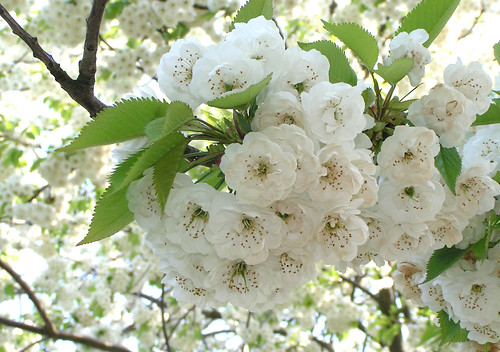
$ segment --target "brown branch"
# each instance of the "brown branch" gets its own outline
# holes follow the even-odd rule
[[[53,57],[40,46],[36,37],[31,36],[9,13],[1,4],[0,7],[0,15],[8,24],[14,34],[21,38],[22,41],[26,43],[33,53],[33,56],[41,61],[47,68],[53,77],[68,94],[72,99],[83,107],[93,116],[107,106],[94,96],[93,91],[95,79],[88,80],[88,75],[92,70],[92,55],[95,55],[95,49],[92,53],[89,49],[93,41],[94,30],[99,30],[99,26],[96,28],[90,27],[96,25],[97,20],[92,17],[88,17],[93,21],[88,21],[87,34],[89,38],[86,42],[90,42],[89,48],[85,47],[83,61],[84,70],[82,78],[79,76],[77,80],[72,79],[61,67],[59,63],[55,61]],[[94,0],[93,10],[96,18],[100,10],[100,6],[105,6],[106,0]],[[96,4],[99,6],[94,10]]]
[[[44,337],[36,341],[31,343],[25,347],[21,350],[18,352],[25,352],[29,351],[32,347],[44,341],[49,339],[49,337]]]
[[[331,344],[325,342],[321,340],[314,336],[311,336],[310,339],[315,342],[323,349],[325,349],[330,352],[334,352],[334,349]]]
[[[226,329],[224,330],[220,330],[207,333],[203,334],[202,333],[202,338],[204,338],[217,335],[217,334],[230,333],[236,333],[235,329]]]
[[[70,333],[63,331],[55,331],[55,335],[49,335],[44,327],[34,326],[19,322],[0,316],[0,325],[3,325],[21,329],[27,331],[45,336],[55,340],[63,340],[70,341],[105,351],[116,352],[130,352],[130,350],[124,347],[107,343],[96,339],[92,337],[83,335]]]
[[[483,14],[486,10],[485,6],[484,1],[481,1],[481,7],[479,15],[476,17],[473,23],[469,29],[463,31],[461,35],[458,37],[457,41],[458,41],[466,37],[471,34],[476,25],[478,24],[479,20]]]
[[[365,293],[373,299],[378,303],[380,304],[380,298],[364,287],[355,281],[339,273],[339,277],[340,277],[342,281],[347,282],[353,286],[353,287],[358,289]]]
[[[47,332],[43,335],[53,336],[57,333],[56,329],[54,325],[48,316],[45,310],[29,285],[6,263],[0,259],[0,267],[7,271],[12,278],[19,284],[29,297],[35,306],[45,324],[43,329]]]
[[[93,96],[93,88],[95,84],[95,77],[97,70],[97,54],[100,28],[106,5],[109,0],[94,0],[89,16],[87,19],[87,30],[84,45],[84,50],[82,58],[79,64],[79,74],[77,81],[82,83],[90,88],[92,94]]]

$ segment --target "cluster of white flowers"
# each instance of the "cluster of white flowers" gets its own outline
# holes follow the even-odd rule
[[[424,204],[426,198],[419,194],[413,182],[404,187],[413,187],[410,203],[420,212],[430,212],[431,217],[424,222],[422,217],[413,215],[412,220],[419,220],[420,231],[427,236],[418,238],[420,245],[430,239],[431,249],[437,249],[446,245],[464,249],[486,236],[491,209],[499,216],[498,201],[495,197],[500,195],[500,185],[491,178],[499,171],[500,150],[499,125],[490,125],[474,128],[474,135],[470,126],[478,114],[484,113],[489,107],[488,95],[491,90],[491,81],[478,64],[473,62],[466,67],[460,61],[447,67],[444,74],[445,83],[436,85],[428,94],[409,107],[409,118],[417,127],[406,127],[413,130],[423,129],[438,136],[441,144],[446,147],[458,147],[463,160],[461,172],[456,182],[456,196],[443,186],[445,181],[431,175],[434,188],[429,196],[433,198],[432,203]],[[394,276],[396,282],[406,297],[437,312],[443,310],[456,322],[469,331],[468,338],[482,344],[500,342],[500,321],[498,317],[500,310],[497,297],[500,292],[500,282],[498,277],[500,258],[499,246],[488,249],[486,260],[481,260],[472,255],[467,255],[437,278],[426,283],[426,264],[432,252],[427,250],[414,251],[405,257],[395,258],[401,261]],[[497,229],[491,229],[490,240],[494,244],[500,234]],[[424,171],[415,169],[409,173],[422,178]],[[400,206],[393,208],[393,212],[400,212]],[[406,156],[413,159],[413,153]],[[399,219],[405,214],[398,214]]]
[[[166,274],[165,281],[175,285],[174,294],[176,298],[215,305],[228,302],[254,310],[265,309],[282,300],[283,295],[315,276],[315,261],[347,266],[358,254],[357,248],[367,240],[369,233],[359,209],[375,204],[377,189],[374,166],[369,150],[356,145],[354,139],[358,136],[366,143],[361,134],[366,124],[362,88],[342,83],[332,84],[328,82],[329,61],[316,50],[304,51],[296,47],[286,49],[275,23],[258,16],[247,23],[237,23],[223,42],[207,48],[193,40],[180,40],[173,45],[171,51],[163,56],[158,72],[160,86],[170,99],[184,101],[194,108],[202,103],[243,90],[273,73],[272,80],[257,99],[261,102],[252,122],[253,131],[245,135],[243,142],[228,145],[220,165],[231,193],[219,192],[204,183],[194,183],[185,175],[177,175],[163,215],[152,186],[152,172],[148,170],[143,178],[131,184],[128,191],[129,206],[139,225],[148,232],[147,238],[160,260],[160,265]]]

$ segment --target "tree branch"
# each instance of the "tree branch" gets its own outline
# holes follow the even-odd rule
[[[170,352],[171,350],[169,339],[169,336],[167,330],[166,324],[164,306],[165,308],[164,298],[165,290],[165,286],[162,282],[161,288],[161,292],[160,305],[161,313],[162,329],[165,341],[165,344],[167,352]]]
[[[45,336],[55,340],[63,340],[70,341],[105,351],[116,352],[131,352],[130,350],[124,347],[107,343],[96,339],[92,337],[83,335],[70,333],[63,331],[56,331],[54,335],[48,335],[45,327],[34,326],[19,322],[0,316],[0,325],[3,325],[21,329],[27,331]]]
[[[310,336],[311,340],[315,342],[323,349],[325,349],[330,352],[334,352],[334,349],[331,344],[325,342],[321,340],[314,336]]]
[[[355,281],[339,273],[339,277],[340,277],[342,281],[348,282],[350,284],[355,288],[359,289],[360,290],[369,296],[373,299],[378,303],[380,304],[380,298],[364,287]]]
[[[6,263],[0,259],[0,267],[7,271],[12,278],[19,284],[29,297],[35,306],[45,324],[43,329],[46,331],[44,335],[53,336],[57,333],[56,329],[54,325],[48,316],[45,310],[29,285]]]
[[[95,57],[96,49],[91,51],[95,31],[99,31],[102,12],[98,18],[101,8],[103,9],[107,0],[95,0],[88,23],[86,44],[90,44],[84,48],[84,56],[80,64],[80,68],[84,68],[83,77],[81,72],[77,80],[72,79],[61,67],[59,63],[55,61],[53,57],[40,46],[36,37],[31,36],[9,13],[1,4],[0,7],[0,16],[5,20],[12,30],[14,34],[21,38],[22,41],[26,43],[33,53],[33,56],[41,61],[47,68],[56,81],[60,84],[61,88],[66,91],[71,98],[87,110],[91,116],[95,116],[100,111],[107,106],[94,96],[93,91],[95,80]],[[92,80],[88,76],[91,71],[94,72]]]

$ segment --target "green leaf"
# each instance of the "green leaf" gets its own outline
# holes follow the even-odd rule
[[[138,153],[137,159],[128,171],[126,176],[122,180],[121,184],[113,191],[116,192],[127,187],[132,182],[141,176],[145,170],[153,166],[162,158],[167,154],[172,152],[174,149],[176,152],[178,147],[186,145],[186,140],[182,134],[178,132],[169,134],[161,138],[144,150]]]
[[[367,88],[362,92],[362,96],[364,100],[365,106],[365,110],[367,109],[375,102],[376,96],[372,88]]]
[[[478,259],[482,260],[486,259],[490,241],[490,237],[491,231],[486,231],[485,236],[473,245],[472,250],[473,255]]]
[[[496,62],[500,64],[500,41],[498,42],[493,46],[495,59],[498,61]]]
[[[346,23],[334,24],[324,21],[323,21],[325,29],[328,31],[344,43],[349,49],[353,51],[356,55],[367,68],[372,69],[377,61],[379,52],[378,45],[376,40],[373,35],[360,26],[354,23]]]
[[[145,133],[149,140],[153,141],[160,137],[163,133],[163,127],[165,123],[165,117],[160,117],[148,123],[145,128]]]
[[[182,102],[176,101],[171,103],[167,112],[163,128],[163,135],[180,130],[186,123],[194,119],[193,113],[190,107]]]
[[[329,75],[329,80],[331,83],[344,82],[354,86],[357,84],[357,78],[355,73],[349,64],[348,60],[345,55],[344,51],[332,42],[328,40],[315,41],[317,42],[308,43],[298,42],[299,47],[304,50],[307,51],[314,49],[318,50],[322,54],[327,58],[330,64]]]
[[[409,73],[413,66],[414,60],[410,58],[405,57],[397,59],[388,66],[384,65],[379,65],[377,70],[375,72],[385,80],[389,83],[394,86]]]
[[[236,109],[240,110],[245,109],[247,105],[251,103],[251,102],[270,81],[272,77],[272,73],[265,78],[259,82],[250,86],[243,91],[235,93],[209,101],[207,105],[214,107],[225,109]]]
[[[89,231],[85,238],[76,245],[86,244],[104,239],[116,233],[133,221],[134,215],[129,210],[126,195],[127,188],[122,188],[122,189],[113,193],[105,192],[97,202],[94,210],[94,214],[91,222]]]
[[[112,193],[117,190],[120,189],[129,172],[132,167],[137,161],[138,157],[145,151],[143,150],[130,156],[116,167],[108,179],[109,185],[106,191],[109,193]]]
[[[424,282],[425,283],[429,282],[437,277],[449,268],[459,260],[470,250],[472,246],[465,249],[461,249],[453,247],[449,248],[448,247],[444,247],[435,251],[430,258],[427,264],[427,271],[426,278]]]
[[[38,169],[38,168],[41,164],[42,162],[46,160],[46,158],[40,158],[36,160],[35,161],[31,166],[29,171],[32,172],[37,169]]]
[[[446,148],[440,145],[440,150],[439,154],[435,158],[435,165],[445,180],[451,192],[456,196],[456,192],[455,188],[457,179],[460,173],[462,164],[461,159],[455,147],[450,148]]]
[[[492,179],[496,181],[496,182],[500,184],[500,171],[498,171],[495,176],[492,177]]]
[[[447,313],[443,310],[438,313],[438,317],[441,333],[441,345],[451,342],[463,342],[467,341],[468,331],[465,329],[461,328],[459,324],[450,319]]]
[[[273,9],[272,0],[249,0],[239,9],[236,15],[233,20],[233,22],[230,26],[229,31],[231,31],[235,28],[234,23],[246,23],[253,18],[264,16],[267,20],[271,20],[273,15]]]
[[[187,143],[185,142],[177,145],[172,148],[159,159],[154,166],[153,177],[153,183],[161,206],[162,214],[174,180],[180,165]]]
[[[500,99],[496,98],[498,99],[493,99],[493,102],[485,113],[476,117],[476,119],[472,124],[472,126],[486,125],[491,124],[500,123]]]
[[[168,103],[153,98],[149,99],[141,98],[139,99],[123,100],[115,105],[105,109],[98,114],[96,118],[85,125],[80,133],[74,141],[68,146],[58,149],[58,151],[71,152],[88,147],[111,144],[137,138],[145,135],[145,128],[147,124],[161,116],[165,116],[167,111]]]
[[[425,47],[429,47],[430,45],[442,30],[460,2],[460,0],[422,0],[417,6],[404,17],[399,28],[396,32],[396,35],[402,32],[406,32],[409,33],[417,29],[424,29],[429,35],[429,39],[422,45]]]

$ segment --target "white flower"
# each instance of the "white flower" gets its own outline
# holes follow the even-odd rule
[[[460,242],[463,238],[461,229],[464,227],[454,219],[449,219],[442,217],[436,215],[436,220],[430,221],[426,223],[435,241],[433,248],[435,250],[441,248],[445,246],[450,247]]]
[[[476,134],[469,139],[464,146],[462,154],[463,154],[462,161],[465,168],[472,166],[485,160],[496,165],[494,169],[489,173],[493,177],[500,169],[500,124],[494,124],[485,126],[478,130]]]
[[[421,290],[421,298],[423,305],[427,305],[433,312],[438,312],[444,309],[448,309],[449,306],[443,296],[443,291],[441,286],[438,280],[432,280],[432,281],[424,284],[420,284],[419,286]]]
[[[446,67],[444,73],[444,78],[445,84],[452,86],[458,90],[467,98],[473,102],[475,109],[475,113],[482,114],[488,110],[490,103],[488,97],[492,88],[492,82],[490,77],[483,71],[480,62],[471,62],[466,68],[458,58],[456,63]]]
[[[188,253],[197,253],[206,254],[213,253],[213,248],[206,238],[206,234],[212,206],[212,202],[217,193],[217,191],[207,184],[199,183],[186,187],[176,188],[170,192],[163,220],[166,231],[166,236],[168,240],[182,247],[182,249]]]
[[[439,143],[438,138],[433,131],[423,127],[397,126],[394,131],[394,134],[385,140],[377,157],[377,160],[382,176],[387,176],[392,182],[396,184],[409,186],[425,182],[431,179],[436,172],[434,165],[434,158],[439,152]]]
[[[267,308],[267,302],[273,288],[273,273],[270,267],[264,264],[250,265],[242,261],[232,261],[223,264],[211,271],[206,282],[215,289],[215,298],[221,302],[229,302],[234,305],[243,307],[253,311],[260,311]]]
[[[277,143],[281,148],[285,152],[294,154],[297,166],[296,171],[296,180],[294,184],[294,191],[300,193],[305,191],[318,183],[318,177],[321,176],[322,171],[319,160],[314,154],[314,148],[313,141],[307,137],[304,131],[300,128],[294,125],[289,125],[285,124],[277,127],[271,126],[262,131],[271,141]]]
[[[273,269],[276,268],[274,271],[278,284],[282,290],[289,290],[298,287],[305,282],[312,280],[315,276],[316,272],[315,259],[309,252],[308,250],[302,249],[301,250],[287,251],[275,251],[271,253],[268,259],[268,263]]]
[[[281,70],[272,80],[269,85],[269,91],[287,91],[299,97],[303,91],[308,92],[313,86],[321,82],[329,81],[329,63],[327,58],[318,51],[314,49],[309,51],[305,51],[295,46],[286,49],[284,59],[281,65]]]
[[[401,224],[394,224],[391,231],[386,235],[381,247],[381,253],[384,259],[389,260],[406,260],[412,256],[418,254],[427,253],[434,243],[434,240],[426,225],[422,223],[413,224],[409,223],[403,223]]]
[[[283,91],[268,94],[262,104],[260,104],[252,121],[252,131],[261,131],[270,126],[278,126],[282,124],[292,124],[306,130],[306,123],[302,106],[297,96],[289,92]]]
[[[498,321],[493,322],[490,324],[472,323],[464,321],[461,321],[460,324],[461,327],[470,330],[467,337],[471,340],[475,341],[481,344],[475,351],[484,352],[484,344],[489,343],[496,343],[500,342],[500,322]]]
[[[270,249],[277,249],[280,245],[282,236],[285,232],[285,227],[283,221],[270,210],[249,205],[237,203],[235,196],[231,194],[223,193],[219,193],[214,200],[212,211],[210,212],[209,227],[210,231],[206,233],[207,238],[213,245],[219,257],[231,260],[243,260],[248,264],[255,264],[260,263],[266,260]]]
[[[161,89],[168,97],[171,101],[178,100],[184,102],[193,108],[197,107],[202,102],[192,95],[189,87],[191,83],[193,75],[193,68],[196,62],[204,55],[206,48],[195,38],[191,38],[187,40],[181,39],[174,42],[169,52],[163,55],[157,70],[159,84]]]
[[[421,100],[415,102],[408,108],[408,119],[416,126],[422,126],[431,129],[439,135],[441,144],[446,147],[458,146],[464,137],[466,132],[475,119],[475,115],[469,100],[464,97],[464,95],[452,87],[442,84],[438,84],[430,90],[429,94],[422,97]]]
[[[425,275],[425,263],[422,263],[419,257],[415,259],[415,257],[410,261],[405,260],[398,263],[396,271],[392,275],[397,289],[402,292],[405,298],[413,301],[415,304],[423,306],[424,305],[421,299],[422,292],[419,284],[422,282]]]
[[[351,200],[353,196],[359,192],[364,182],[364,178],[359,170],[351,161],[361,157],[354,150],[350,144],[344,144],[340,145],[329,145],[321,149],[318,154],[318,158],[324,170],[324,175],[320,177],[319,184],[308,189],[308,193],[312,200],[330,208],[348,204]]]
[[[400,58],[405,57],[413,58],[414,62],[413,68],[411,70],[408,74],[409,79],[412,86],[417,86],[420,82],[425,73],[425,66],[431,62],[431,56],[429,50],[422,45],[427,41],[429,36],[425,30],[421,29],[415,29],[411,33],[403,32],[399,33],[396,37],[394,37],[390,44],[390,56],[387,60],[388,65]]]
[[[493,167],[489,164],[483,163],[463,170],[457,179],[456,184],[456,195],[455,200],[458,210],[468,218],[478,214],[481,214],[493,208],[495,203],[495,199],[494,197],[500,194],[500,185],[489,177],[488,175]]]
[[[380,184],[378,204],[380,209],[386,214],[391,217],[394,222],[419,223],[434,220],[437,213],[441,210],[445,197],[444,189],[440,183],[436,181],[430,181],[412,186],[405,186],[395,185],[386,179]]]
[[[325,144],[336,143],[353,140],[357,134],[362,132],[366,124],[366,120],[363,114],[364,108],[364,101],[361,95],[361,87],[353,87],[346,83],[338,83],[322,82],[317,84],[308,91],[301,94],[301,98],[308,123],[313,134],[319,141]]]
[[[171,271],[163,278],[162,283],[166,284],[173,288],[172,292],[172,296],[176,299],[182,302],[187,302],[202,306],[210,304],[214,304],[214,298],[213,296],[215,291],[202,286],[196,286],[190,279],[175,271]]]
[[[495,263],[486,259],[485,260],[476,262],[475,270],[465,270],[460,266],[460,262],[445,272],[443,276],[439,278],[445,300],[450,304],[453,313],[460,321],[476,323],[483,325],[489,324],[498,318],[498,314],[500,310],[500,301],[498,298],[500,294],[500,281],[497,276],[497,272]]]
[[[261,206],[267,206],[275,201],[286,198],[291,192],[296,179],[296,172],[297,164],[296,159],[292,153],[281,148],[278,144],[273,142],[264,134],[260,132],[251,132],[244,137],[243,144],[232,144],[227,147],[221,160],[220,167],[225,175],[225,180],[228,186],[236,191],[237,196],[242,202],[255,204]]]
[[[339,209],[330,211],[325,213],[320,223],[318,231],[314,238],[314,252],[316,257],[321,259],[327,264],[336,264],[341,261],[351,261],[357,256],[357,247],[365,243],[368,237],[368,228],[363,219],[356,215],[357,209],[341,208]]]
[[[270,20],[266,20],[263,16],[259,16],[250,20],[246,23],[235,23],[235,28],[227,34],[225,41],[232,46],[240,49],[246,54],[248,58],[259,61],[263,64],[266,74],[277,71],[281,67],[285,50],[285,44],[274,21]]]
[[[203,57],[198,60],[193,67],[193,74],[190,86],[190,92],[203,102],[207,102],[231,94],[242,91],[265,78],[263,67],[262,63],[248,58],[240,49],[222,42],[215,46],[209,47]]]
[[[308,245],[315,231],[319,221],[319,216],[318,212],[313,206],[312,202],[303,196],[295,195],[295,196],[276,202],[269,207],[285,224],[285,229],[279,250],[286,251],[290,249],[303,247]]]

